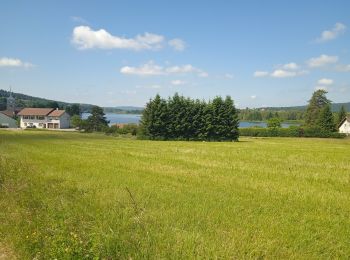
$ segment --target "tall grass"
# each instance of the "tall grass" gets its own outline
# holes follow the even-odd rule
[[[177,258],[346,258],[350,256],[350,170],[349,157],[350,140],[293,139],[289,138],[242,139],[237,143],[161,142],[118,139],[102,135],[90,134],[24,131],[18,132],[0,131],[0,243],[12,248],[19,258],[49,259],[54,258]]]

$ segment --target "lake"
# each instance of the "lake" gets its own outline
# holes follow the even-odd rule
[[[137,114],[123,114],[107,113],[106,116],[107,120],[111,122],[108,124],[112,125],[118,123],[139,123],[140,119],[141,119],[141,115]],[[266,128],[267,126],[266,122],[255,122],[241,121],[239,127],[243,128],[252,127],[261,127]],[[292,125],[298,126],[300,124],[288,123],[282,123],[282,128],[287,128]],[[89,115],[89,113],[83,113],[81,118],[86,119]]]

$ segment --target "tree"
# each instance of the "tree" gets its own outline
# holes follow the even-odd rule
[[[167,119],[168,115],[167,104],[165,100],[160,98],[161,97],[157,94],[155,98],[150,100],[147,104],[142,114],[140,131],[143,136],[147,136],[152,139],[167,139],[168,134],[167,131]]]
[[[321,89],[314,92],[311,99],[309,100],[309,104],[306,111],[305,120],[305,124],[310,127],[314,127],[318,126],[319,119],[321,110],[327,105],[329,105],[331,101],[326,98],[327,91]]]
[[[2,110],[6,110],[7,104],[7,99],[4,97],[0,97],[0,112]]]
[[[339,126],[343,119],[347,116],[346,111],[344,106],[342,105],[338,114],[337,120],[336,124],[337,122],[337,126]]]
[[[86,124],[84,124],[84,129],[88,131],[100,131],[104,130],[104,128],[108,127],[108,123],[110,123],[106,120],[105,115],[102,108],[97,106],[93,106],[91,111],[91,115],[86,119]]]
[[[225,125],[226,123],[226,129],[225,133],[226,137],[225,139],[233,141],[237,141],[239,136],[239,132],[238,130],[239,124],[238,113],[234,105],[234,103],[231,97],[230,96],[226,96],[224,103],[226,112],[225,114],[226,116],[226,120]]]
[[[71,126],[75,128],[82,128],[83,124],[83,121],[79,115],[73,115],[71,118]]]
[[[66,111],[70,116],[79,115],[80,117],[81,112],[80,105],[78,104],[72,104],[74,105],[67,106],[65,110],[66,110]]]
[[[320,112],[317,125],[323,130],[328,132],[332,132],[335,131],[336,127],[335,128],[334,118],[329,104],[328,104],[324,106]]]
[[[272,118],[267,121],[267,127],[270,128],[280,128],[281,126],[281,121],[280,119],[275,117],[276,118]]]

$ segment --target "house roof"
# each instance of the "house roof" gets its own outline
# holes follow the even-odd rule
[[[9,117],[14,117],[12,116],[16,115],[16,111],[4,110],[5,111],[0,111],[0,113],[1,113]]]
[[[341,122],[340,122],[338,127],[339,127],[346,121],[350,122],[350,116],[345,117]]]
[[[55,109],[51,108],[23,108],[18,114],[18,115],[23,116],[45,116],[49,114]]]
[[[62,116],[65,112],[65,110],[56,110],[52,111],[49,115],[50,116],[58,117]]]

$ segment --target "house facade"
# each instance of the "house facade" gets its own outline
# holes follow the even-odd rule
[[[17,121],[15,120],[10,116],[2,111],[0,111],[0,128],[17,128]]]
[[[341,123],[339,125],[339,133],[344,133],[348,135],[350,135],[350,116],[347,116],[347,117],[343,119]]]
[[[58,129],[64,129],[70,127],[70,117],[64,110],[60,110],[51,108],[25,108],[19,112],[18,115],[20,118],[20,128],[37,128]]]

